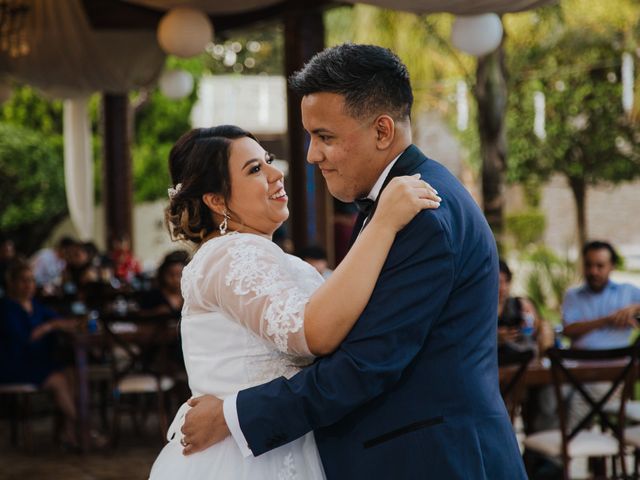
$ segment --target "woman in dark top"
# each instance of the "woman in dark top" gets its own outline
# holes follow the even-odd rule
[[[10,264],[6,273],[7,297],[0,301],[0,383],[30,383],[52,392],[57,406],[66,418],[63,431],[63,441],[73,445],[77,444],[75,431],[76,411],[71,378],[63,371],[64,367],[54,360],[54,339],[51,333],[55,331],[72,328],[73,321],[60,318],[56,313],[33,299],[36,289],[34,274],[26,260],[18,259]]]
[[[143,312],[154,314],[172,314],[179,318],[183,303],[183,299],[181,291],[181,283],[182,271],[187,262],[187,256],[178,252],[172,252],[165,257],[157,272],[157,288],[150,291],[140,299],[140,307]]]
[[[538,310],[532,300],[526,297],[513,297],[510,292],[511,288],[512,274],[508,266],[504,261],[500,260],[499,267],[498,343],[499,354],[519,343],[523,347],[533,347],[532,339],[536,340],[538,349],[541,355],[549,347],[554,344],[553,330],[550,324],[541,317]]]

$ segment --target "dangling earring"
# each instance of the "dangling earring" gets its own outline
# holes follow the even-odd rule
[[[219,229],[220,235],[225,235],[227,232],[228,225],[228,221],[230,217],[225,209],[223,215],[223,220],[219,225]]]

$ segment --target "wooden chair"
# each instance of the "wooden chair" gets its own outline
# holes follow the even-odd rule
[[[513,423],[521,403],[525,385],[524,381],[527,368],[536,353],[532,350],[524,350],[519,352],[514,351],[504,355],[499,355],[498,360],[500,371],[500,389],[502,397],[512,422]]]
[[[161,437],[164,441],[168,426],[167,413],[167,395],[175,384],[167,353],[169,347],[176,339],[175,327],[169,326],[172,319],[168,316],[141,317],[133,315],[123,317],[107,317],[102,319],[105,331],[110,339],[112,356],[111,360],[113,376],[113,394],[114,406],[112,430],[113,444],[117,444],[120,427],[120,416],[126,406],[124,401],[126,396],[136,403],[130,410],[132,419],[137,430],[140,430],[140,418],[145,421],[149,409],[139,411],[140,401],[155,397]],[[122,328],[127,324],[129,328]]]
[[[625,419],[628,425],[624,428],[624,438],[627,445],[633,447],[634,451],[634,470],[632,478],[636,479],[640,479],[640,400],[626,400],[625,411]],[[615,415],[620,406],[620,399],[613,399],[607,403],[603,410],[607,414],[611,416]]]
[[[554,348],[548,350],[547,354],[551,361],[551,368],[555,392],[559,409],[560,429],[535,433],[526,437],[524,443],[526,449],[547,456],[561,458],[563,465],[563,479],[569,480],[569,463],[572,458],[588,458],[594,461],[598,460],[601,468],[607,467],[604,461],[609,456],[612,460],[612,473],[617,476],[616,457],[620,459],[622,473],[626,478],[626,468],[624,460],[624,440],[625,404],[630,395],[636,375],[636,367],[638,356],[638,345],[623,348],[606,350],[591,350],[571,349],[565,350]],[[567,367],[567,361],[610,361],[620,365],[619,373],[614,377],[603,395],[597,399],[582,382],[574,376]],[[580,418],[574,427],[569,425],[568,413],[570,408],[570,401],[563,393],[563,385],[567,383],[573,387],[576,395],[580,395],[590,407],[584,417]],[[604,413],[604,407],[621,389],[621,398],[615,420]],[[597,417],[600,421],[604,431],[596,432],[589,429]]]
[[[26,383],[24,384],[6,384],[0,385],[0,396],[8,405],[8,409],[10,425],[10,437],[12,446],[18,446],[20,433],[22,437],[25,447],[28,451],[32,451],[31,408],[31,397],[42,392],[36,385]]]

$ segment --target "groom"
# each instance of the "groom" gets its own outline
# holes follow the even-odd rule
[[[231,434],[245,454],[257,456],[289,442],[313,430],[328,479],[414,479],[447,480],[460,479],[517,480],[526,478],[516,440],[499,392],[496,347],[498,263],[494,238],[479,208],[462,185],[442,165],[430,159],[411,143],[410,112],[413,98],[407,69],[391,51],[376,46],[347,44],[322,51],[290,79],[291,88],[302,96],[302,120],[310,139],[307,161],[319,167],[333,196],[345,202],[359,200],[360,205],[372,204],[392,177],[418,173],[438,191],[443,200],[439,209],[423,211],[397,235],[368,305],[350,334],[335,353],[320,359],[290,379],[281,378],[241,392],[223,402],[210,395],[193,399],[183,427],[186,455],[203,449]],[[372,211],[360,213],[354,232],[357,236]]]

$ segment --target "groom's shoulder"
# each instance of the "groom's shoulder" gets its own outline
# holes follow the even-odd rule
[[[452,235],[456,236],[464,233],[465,235],[484,234],[489,228],[481,208],[467,187],[450,171],[441,163],[425,155],[424,160],[418,167],[417,172],[421,173],[422,178],[438,191],[443,200],[440,207],[432,213]],[[464,228],[465,225],[472,228]]]
[[[425,161],[419,166],[417,172],[421,173],[421,178],[435,188],[443,199],[442,206],[446,207],[441,212],[451,215],[475,215],[479,212],[477,203],[465,185],[452,173],[443,165],[435,160],[425,157]]]
[[[444,165],[436,160],[425,155],[424,160],[419,166],[420,173],[428,175],[428,178],[423,178],[428,182],[430,178],[449,185],[463,187],[463,186],[459,179]]]

